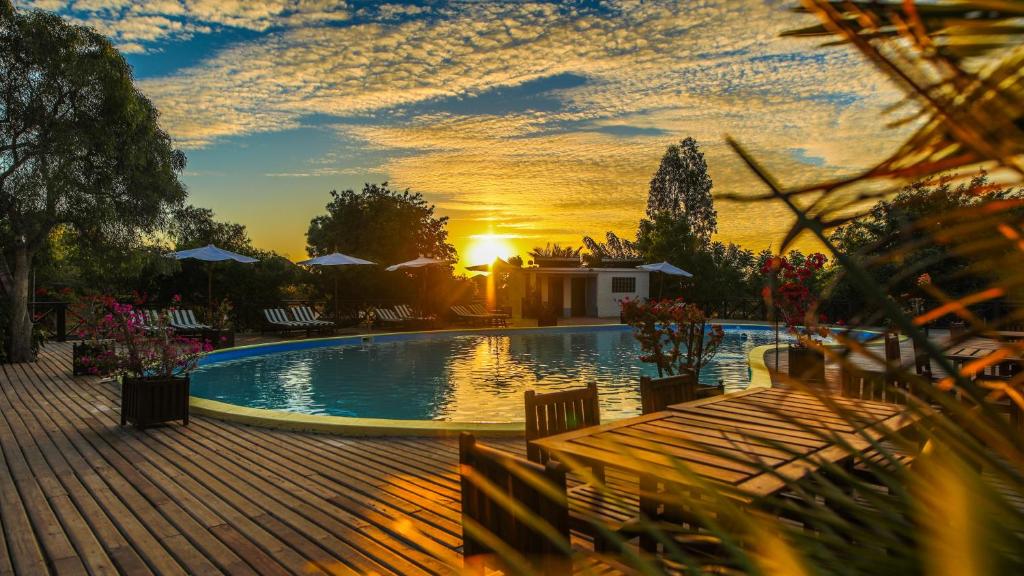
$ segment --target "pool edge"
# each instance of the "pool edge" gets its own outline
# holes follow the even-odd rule
[[[412,420],[315,415],[295,412],[247,407],[194,396],[190,396],[190,408],[192,413],[224,421],[266,428],[350,436],[409,436],[436,437],[455,436],[462,432],[468,432],[484,437],[519,437],[525,434],[525,423],[456,422],[433,420]],[[752,376],[747,388],[772,387],[771,374],[764,361],[764,352],[776,345],[771,344],[755,347],[748,355],[748,367]],[[372,336],[383,336],[428,333],[461,332],[466,329],[446,329],[444,330],[359,334],[335,337],[304,339],[299,342],[334,340]],[[209,355],[235,350],[270,347],[281,343],[260,343],[219,350]],[[550,327],[555,328],[581,328],[622,325],[614,321],[604,324],[593,324]],[[731,320],[720,323],[738,326],[765,326],[760,322]],[[479,330],[484,332],[527,329],[537,330],[537,327],[513,327]],[[870,329],[862,331],[876,332]]]
[[[748,365],[750,372],[750,382],[746,389],[757,388],[769,388],[773,387],[773,383],[771,375],[771,369],[765,364],[765,353],[778,345],[773,343],[755,347],[748,354]],[[882,331],[874,328],[862,328],[857,331],[872,334],[882,334]],[[830,348],[840,348],[841,344],[825,344]],[[907,339],[906,335],[900,334],[899,337],[901,343]]]
[[[246,407],[192,396],[190,400],[191,413],[230,422],[267,428],[351,436],[453,436],[465,431],[485,437],[512,437],[523,436],[525,427],[523,423],[485,423],[424,420],[407,420],[316,415],[293,412]]]

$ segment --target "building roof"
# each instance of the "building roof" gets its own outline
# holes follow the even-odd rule
[[[620,274],[625,273],[635,274],[648,272],[634,268],[600,268],[578,267],[567,267],[563,268],[549,267],[536,267],[534,268],[524,268],[524,270],[529,272],[543,274],[572,275],[583,275],[607,273],[616,273]]]

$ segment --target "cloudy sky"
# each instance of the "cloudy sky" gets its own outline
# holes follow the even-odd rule
[[[791,13],[793,2],[724,0],[554,3],[505,2],[346,3],[323,0],[34,0],[15,3],[50,10],[103,31],[129,58],[141,87],[161,111],[163,124],[189,156],[186,182],[194,204],[213,208],[219,217],[245,223],[257,245],[299,258],[305,255],[304,235],[311,217],[322,212],[330,191],[383,181],[424,193],[450,220],[451,237],[466,261],[483,253],[476,238],[486,233],[520,251],[551,240],[578,245],[582,234],[602,235],[607,229],[631,237],[644,208],[648,183],[666,146],[688,135],[697,138],[706,154],[716,194],[758,193],[757,184],[723,143],[728,133],[747,145],[788,185],[828,177],[870,166],[898,143],[899,133],[877,131],[879,112],[898,98],[896,90],[849,48],[820,49],[814,41],[778,38],[780,31],[813,24],[809,16]],[[779,241],[790,220],[774,204],[731,204],[719,200],[719,239],[758,249]]]

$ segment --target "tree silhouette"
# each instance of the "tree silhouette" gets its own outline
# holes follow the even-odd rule
[[[707,165],[703,154],[699,149],[697,142],[691,137],[687,137],[678,144],[669,146],[650,185],[646,214],[648,219],[654,221],[658,215],[668,215],[674,218],[685,215],[692,233],[705,245],[709,242],[712,234],[717,232],[717,213],[714,207],[711,191],[713,183],[707,172]]]

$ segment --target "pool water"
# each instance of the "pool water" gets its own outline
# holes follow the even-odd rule
[[[640,402],[638,381],[641,375],[657,376],[654,366],[639,361],[639,347],[627,326],[607,326],[468,333],[427,333],[377,337],[370,344],[351,338],[323,341],[312,347],[289,350],[270,346],[268,354],[257,348],[226,354],[207,357],[192,375],[192,395],[244,406],[313,414],[374,418],[440,420],[463,422],[515,422],[523,420],[523,392],[530,389],[547,392],[580,386],[591,381],[598,383],[603,419],[638,415]],[[716,358],[700,372],[700,382],[711,385],[724,381],[730,389],[744,388],[749,380],[747,353],[754,347],[775,342],[775,332],[764,327],[728,326]]]

